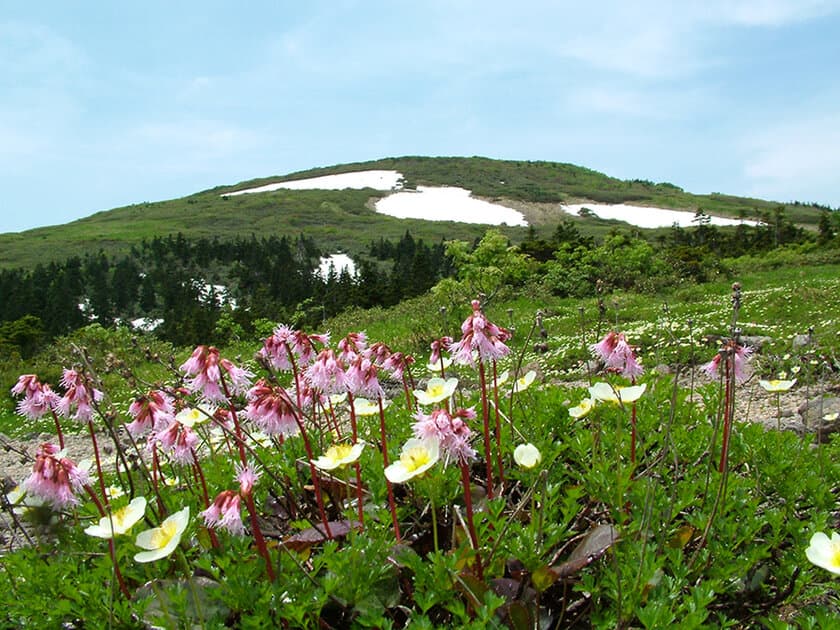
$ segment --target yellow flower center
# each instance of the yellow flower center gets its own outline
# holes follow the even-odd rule
[[[174,537],[177,533],[178,525],[174,522],[163,522],[160,527],[154,529],[150,542],[156,549],[160,549],[166,546]]]
[[[337,444],[329,447],[326,452],[326,457],[333,461],[339,461],[344,459],[349,456],[352,450],[352,445],[348,444]]]
[[[129,514],[129,506],[127,505],[115,511],[112,515],[112,520],[114,524],[114,529],[123,529],[126,519]]]
[[[836,545],[832,545],[833,549],[833,553],[831,558],[831,562],[832,566],[836,567],[840,567],[840,546]]]
[[[431,461],[430,452],[421,446],[416,446],[401,454],[400,460],[407,472],[414,472]]]
[[[443,395],[445,391],[443,384],[435,384],[429,386],[427,393],[430,397],[435,397]]]

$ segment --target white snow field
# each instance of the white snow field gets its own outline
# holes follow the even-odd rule
[[[270,184],[224,194],[228,196],[275,191],[281,189],[318,189],[333,190],[370,188],[391,193],[375,202],[377,212],[398,218],[414,218],[435,221],[454,221],[492,225],[527,226],[523,213],[505,206],[472,197],[469,190],[452,186],[440,187],[418,186],[416,191],[402,190],[403,174],[392,170],[367,170]],[[581,208],[587,208],[600,218],[620,220],[641,228],[669,227],[676,224],[682,227],[692,226],[695,214],[691,211],[644,207],[627,204],[609,204],[584,203],[560,206],[564,211],[577,216]],[[754,225],[755,221],[747,221],[710,216],[710,224],[728,226],[744,223]],[[344,263],[333,262],[339,274]]]

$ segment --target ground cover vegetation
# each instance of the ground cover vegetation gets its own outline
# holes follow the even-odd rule
[[[836,237],[829,221],[816,240],[799,231],[731,258],[709,245],[726,237],[685,229],[672,247],[694,247],[718,263],[707,275],[686,280],[652,254],[659,243],[619,231],[598,242],[575,236],[541,262],[493,230],[476,243],[451,243],[446,249],[453,274],[390,307],[346,308],[328,320],[296,308],[289,326],[266,320],[197,347],[102,324],[88,324],[24,359],[16,349],[4,364],[4,433],[41,435],[31,468],[4,500],[7,545],[0,572],[4,624],[139,627],[152,623],[166,627],[593,627],[830,627],[838,614],[836,578],[840,441],[808,432],[770,430],[736,409],[764,381],[796,376],[797,386],[827,393],[840,367],[840,287]],[[91,461],[60,449],[66,435],[90,435]],[[387,258],[390,246],[384,240],[371,245],[371,258]],[[767,337],[759,353],[745,343],[753,336]]]

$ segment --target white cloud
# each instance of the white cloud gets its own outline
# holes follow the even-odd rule
[[[840,4],[835,0],[741,0],[733,2],[728,2],[720,6],[721,15],[728,17],[736,24],[748,26],[756,26],[775,27],[809,20],[836,12],[840,9]]]
[[[754,193],[784,201],[795,199],[806,202],[813,201],[840,206],[840,184],[837,179],[837,174],[840,170],[840,152],[836,151],[840,143],[840,114],[832,113],[790,123],[781,123],[745,139],[743,145],[745,155],[743,172]]]

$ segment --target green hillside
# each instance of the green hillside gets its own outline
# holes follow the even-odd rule
[[[582,167],[563,163],[495,160],[480,157],[462,158],[401,157],[321,168],[222,186],[178,199],[152,203],[141,203],[98,213],[64,225],[40,228],[18,233],[0,234],[0,268],[29,267],[39,263],[97,251],[120,252],[145,239],[181,233],[188,239],[207,237],[296,236],[303,233],[327,250],[341,249],[356,253],[374,238],[397,239],[407,231],[430,242],[453,238],[471,240],[482,235],[486,227],[464,223],[398,219],[376,213],[370,201],[385,194],[374,190],[288,190],[228,197],[224,193],[280,181],[369,169],[385,169],[401,171],[409,188],[419,185],[452,185],[471,189],[476,196],[518,204],[532,225],[553,229],[563,216],[556,204],[563,202],[631,203],[696,211],[699,207],[708,214],[752,218],[773,212],[781,206],[775,202],[722,195],[693,195],[672,184],[619,180]],[[793,204],[784,206],[788,218],[801,225],[817,225],[820,208]],[[582,231],[592,234],[602,233],[616,222],[578,221]],[[526,228],[503,228],[508,237],[518,242],[526,236]]]

